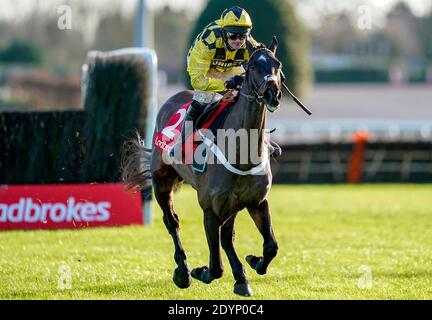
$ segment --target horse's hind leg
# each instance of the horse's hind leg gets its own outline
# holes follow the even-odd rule
[[[210,259],[208,268],[205,266],[198,268],[193,269],[191,275],[196,279],[208,284],[214,280],[222,277],[223,273],[223,269],[220,252],[220,230],[221,224],[220,220],[214,213],[210,208],[204,212],[204,222],[206,235],[209,248],[210,252]]]
[[[187,265],[185,252],[182,246],[179,235],[179,219],[173,208],[173,189],[175,181],[175,175],[168,178],[165,173],[162,177],[158,172],[153,172],[153,185],[156,198],[163,212],[163,220],[165,225],[173,240],[175,248],[174,258],[178,267],[174,270],[173,281],[180,288],[186,288],[190,286],[192,279],[190,275],[190,271]]]
[[[249,285],[246,277],[245,270],[243,266],[238,257],[233,244],[235,237],[234,224],[236,216],[237,215],[233,215],[229,220],[225,222],[221,229],[221,242],[222,246],[226,253],[230,263],[235,281],[234,289],[234,293],[243,296],[252,296],[252,291]]]
[[[263,248],[263,257],[259,257],[251,255],[247,256],[246,260],[252,268],[256,270],[258,274],[262,275],[266,273],[268,265],[277,254],[278,246],[273,232],[271,220],[271,216],[269,208],[268,202],[269,201],[265,200],[256,207],[248,208],[249,213],[263,237],[264,241]]]

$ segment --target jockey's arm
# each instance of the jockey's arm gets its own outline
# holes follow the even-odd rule
[[[234,67],[231,72],[232,74],[237,75],[241,75],[245,73],[245,69],[241,66],[237,66],[239,67]]]
[[[190,54],[188,58],[188,65],[187,70],[190,76],[191,80],[191,84],[194,89],[198,90],[216,92],[225,91],[225,81],[222,79],[213,78],[207,76],[215,51],[215,50],[210,49],[201,41],[197,41],[195,45],[191,50]]]

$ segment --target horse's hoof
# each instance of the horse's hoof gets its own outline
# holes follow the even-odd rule
[[[207,269],[208,268],[204,266],[200,268],[196,268],[192,269],[191,274],[192,277],[198,280],[201,280],[201,275],[203,271]]]
[[[185,269],[181,269],[177,268],[174,271],[173,277],[173,281],[176,285],[176,286],[182,289],[188,288],[191,284],[192,283],[192,279],[189,272]]]
[[[266,274],[267,270],[267,268],[264,268],[263,265],[263,257],[259,257],[251,255],[249,255],[245,258],[248,263],[259,275],[263,275]]]
[[[253,295],[252,290],[248,284],[249,283],[236,283],[234,286],[234,293],[241,296],[248,297],[252,296]]]
[[[252,268],[255,269],[256,266],[259,261],[259,257],[251,255],[247,255],[245,259]]]
[[[209,269],[205,266],[198,268],[194,268],[191,273],[191,276],[194,278],[207,284],[211,283],[212,279],[213,281],[214,279],[210,274]]]

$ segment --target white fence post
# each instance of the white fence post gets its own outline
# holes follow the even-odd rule
[[[146,94],[143,95],[147,98],[144,104],[146,109],[145,112],[146,117],[143,117],[143,111],[141,111],[139,122],[139,127],[141,128],[145,127],[144,137],[146,148],[152,148],[152,136],[156,120],[157,108],[157,85],[158,81],[157,76],[157,56],[154,50],[147,48],[136,48],[127,48],[106,52],[94,51],[90,51],[87,56],[88,63],[89,63],[98,57],[106,58],[124,56],[126,60],[129,59],[143,63],[145,71],[149,73],[148,80],[146,84]],[[143,204],[144,224],[150,224],[152,221],[152,208],[151,201],[144,201]],[[89,80],[87,76],[88,68],[87,64],[82,67],[82,100],[84,101]]]

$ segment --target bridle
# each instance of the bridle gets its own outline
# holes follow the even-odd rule
[[[259,91],[264,84],[274,81],[275,82],[277,81],[277,77],[274,75],[270,75],[270,74],[265,76],[261,83],[260,83],[256,89],[251,89],[252,94],[247,94],[242,91],[238,92],[241,93],[239,94],[245,97],[251,102],[255,101],[259,104],[264,104],[265,102],[263,101],[264,95],[260,95],[258,91]]]
[[[259,84],[256,88],[251,88],[248,93],[244,93],[244,92],[240,90],[239,93],[246,98],[251,102],[255,102],[261,105],[266,103],[262,100],[264,99],[264,95],[259,93],[260,89],[266,84],[270,82],[277,82],[277,75],[267,74]],[[251,61],[252,57],[258,52],[265,51],[270,52],[272,51],[267,48],[263,47],[263,48],[256,49],[251,55],[248,60]],[[246,70],[246,75],[248,72],[248,68],[247,64],[245,68]]]

